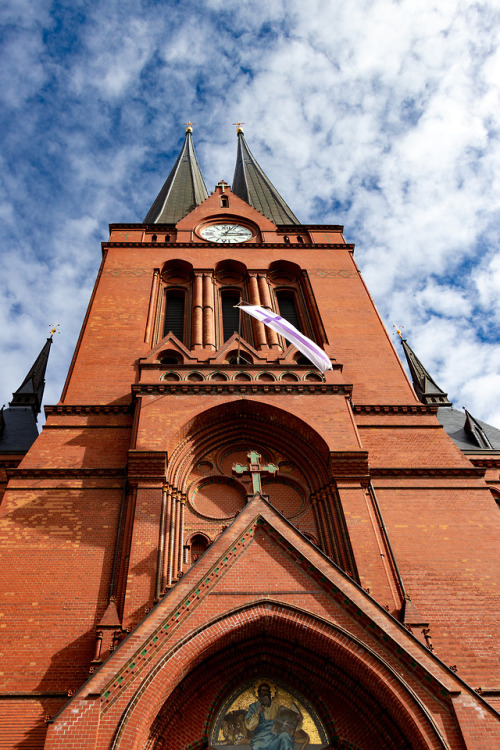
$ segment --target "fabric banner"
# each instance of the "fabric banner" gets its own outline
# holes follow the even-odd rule
[[[324,350],[294,327],[291,323],[281,316],[260,306],[243,304],[239,303],[238,307],[242,310],[258,320],[281,335],[291,343],[323,373],[329,369],[333,369],[331,361]]]

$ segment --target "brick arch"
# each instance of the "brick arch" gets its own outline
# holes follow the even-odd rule
[[[186,687],[191,677],[218,658],[227,684],[214,695],[211,703],[196,718],[192,707],[192,735],[177,747],[169,744],[169,750],[182,750],[185,746],[199,743],[206,747],[210,719],[240,674],[249,674],[249,669],[264,663],[268,674],[273,669],[271,660],[275,650],[260,649],[263,657],[255,665],[252,660],[259,639],[271,637],[275,642],[289,645],[288,656],[283,650],[280,666],[305,694],[315,672],[311,670],[312,660],[323,665],[323,675],[318,668],[319,714],[329,729],[333,744],[339,740],[339,735],[330,705],[335,695],[333,687],[329,693],[325,686],[332,684],[332,675],[342,675],[354,686],[353,695],[359,690],[361,699],[352,701],[351,711],[357,712],[364,705],[367,720],[388,738],[385,747],[389,750],[446,750],[450,747],[443,738],[431,716],[431,712],[413,690],[390,665],[363,642],[341,627],[285,603],[266,600],[244,606],[213,619],[184,638],[162,657],[130,699],[121,719],[111,746],[112,750],[162,750],[168,746],[157,743],[180,700],[186,702]],[[233,682],[228,677],[228,662],[246,648],[252,649],[233,672]],[[301,649],[310,657],[301,669],[290,669],[290,658]],[[199,678],[188,696],[199,701],[201,692]],[[361,750],[375,750],[378,745],[368,744],[368,736]],[[426,702],[433,703],[428,694]]]
[[[328,483],[328,446],[323,437],[303,421],[292,413],[260,401],[252,400],[238,400],[211,408],[200,412],[195,416],[179,431],[176,447],[170,456],[168,474],[168,480],[182,492],[186,492],[186,483],[192,466],[210,451],[224,446],[236,440],[241,443],[241,439],[256,440],[260,443],[267,443],[276,450],[284,449],[296,464],[301,467],[304,474],[310,478],[310,490],[312,491]]]

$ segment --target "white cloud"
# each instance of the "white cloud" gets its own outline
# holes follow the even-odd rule
[[[311,1],[215,0],[147,5],[131,0],[103,4],[80,3],[77,14],[55,18],[47,2],[37,19],[27,5],[6,5],[9,56],[0,74],[4,105],[4,159],[0,173],[0,215],[5,216],[3,277],[6,293],[0,312],[0,351],[12,366],[7,391],[15,388],[55,316],[62,319],[64,332],[53,351],[50,399],[61,385],[99,260],[99,241],[106,238],[107,221],[140,221],[172,166],[186,120],[194,120],[196,148],[209,190],[221,177],[232,180],[236,145],[232,123],[243,120],[250,147],[277,188],[303,222],[344,223],[346,239],[356,242],[356,258],[386,322],[405,323],[413,347],[444,389],[483,419],[500,414],[500,392],[497,388],[500,268],[498,241],[500,230],[499,10],[494,3],[358,0],[342,4]],[[21,333],[27,345],[18,348]],[[21,258],[28,271],[18,270]]]

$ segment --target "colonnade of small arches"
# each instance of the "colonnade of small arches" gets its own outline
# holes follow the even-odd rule
[[[236,306],[240,300],[269,309],[281,315],[307,336],[321,345],[327,341],[307,273],[296,264],[285,260],[272,261],[266,269],[250,269],[242,262],[230,259],[219,262],[211,269],[195,269],[192,264],[180,259],[173,259],[166,262],[156,275],[156,292],[153,296],[154,322],[153,345],[172,332],[176,338],[191,350],[208,349],[215,351],[237,332],[258,351],[267,350],[285,351],[286,343],[278,334],[260,321],[242,316]]]
[[[160,379],[171,381],[184,381],[195,382],[210,381],[214,382],[233,381],[243,382],[244,381],[255,381],[263,383],[268,382],[281,382],[288,383],[304,381],[309,382],[322,382],[323,378],[318,373],[313,371],[309,371],[300,375],[292,372],[288,372],[282,373],[277,376],[270,372],[238,372],[231,374],[217,371],[213,373],[206,373],[195,370],[184,373],[177,372],[173,370],[170,370],[161,375]]]

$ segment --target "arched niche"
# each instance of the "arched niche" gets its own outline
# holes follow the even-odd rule
[[[300,279],[301,273],[301,269],[299,265],[293,262],[286,260],[277,260],[270,263],[268,267],[268,274],[270,279],[277,283],[293,283]]]
[[[183,360],[182,355],[178,351],[171,349],[164,349],[157,353],[157,360],[160,364],[165,365],[175,365],[182,364]]]
[[[271,451],[285,452],[289,460],[299,467],[308,480],[310,493],[330,481],[328,469],[329,450],[325,440],[307,424],[295,415],[264,402],[246,399],[223,404],[201,412],[186,423],[173,440],[174,447],[170,456],[167,480],[181,492],[186,492],[190,474],[194,466],[200,461],[205,460],[207,453],[227,445],[244,443],[248,450],[252,449],[252,443],[267,445]]]
[[[170,259],[163,264],[161,271],[161,275],[164,281],[171,283],[185,283],[191,279],[193,271],[193,267],[192,264],[185,260],[181,259]]]
[[[217,263],[215,267],[215,276],[218,282],[223,285],[241,284],[245,278],[247,273],[247,268],[245,264],[239,261],[231,259],[226,259]]]

